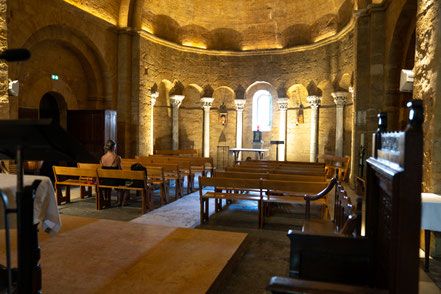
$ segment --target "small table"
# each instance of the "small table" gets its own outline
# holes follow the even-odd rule
[[[233,152],[234,160],[235,164],[236,163],[238,162],[237,158],[239,157],[241,151],[248,152],[254,152],[258,153],[259,159],[263,159],[263,153],[269,151],[268,149],[261,149],[243,148],[231,148],[230,151]]]
[[[441,231],[441,195],[430,193],[421,193],[422,202],[421,223],[421,227],[425,232],[425,261],[424,270],[429,272],[429,265],[430,243],[430,231]]]
[[[36,180],[41,180],[41,181],[35,193],[34,204],[34,224],[38,224],[41,220],[41,225],[43,230],[53,237],[61,228],[61,222],[56,200],[55,193],[50,178],[43,176],[24,175],[23,180],[24,186],[31,185]],[[0,188],[8,198],[9,208],[16,208],[17,175],[12,174],[0,174]],[[10,216],[10,224],[16,224],[16,218],[14,214]],[[0,217],[0,221],[1,227],[4,227],[3,217]],[[3,210],[0,210],[1,215]]]

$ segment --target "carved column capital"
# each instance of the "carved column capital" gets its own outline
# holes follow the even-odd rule
[[[337,106],[338,107],[342,107],[346,104],[348,96],[349,96],[349,92],[345,92],[341,91],[339,92],[335,92],[331,93],[331,94],[334,99],[334,101]]]
[[[182,100],[186,97],[182,95],[174,95],[170,97],[170,101],[173,108],[179,108],[182,103]]]
[[[159,92],[153,92],[153,94],[152,92],[150,96],[151,98],[151,106],[153,107],[155,105],[156,101],[159,96]]]
[[[236,109],[238,111],[242,111],[244,110],[244,106],[246,102],[246,100],[244,99],[235,99]]]
[[[317,95],[307,96],[307,101],[308,101],[312,109],[313,108],[318,108],[320,106],[322,97],[316,96]]]
[[[288,107],[289,99],[290,98],[278,98],[277,101],[279,108],[280,111],[286,111]]]
[[[213,103],[214,98],[208,97],[202,97],[200,101],[202,102],[202,106],[204,109],[205,110],[210,110],[210,109],[212,105],[212,101]]]

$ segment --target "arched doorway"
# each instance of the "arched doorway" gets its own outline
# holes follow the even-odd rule
[[[39,119],[52,119],[59,123],[65,130],[67,126],[67,105],[64,98],[61,94],[54,92],[48,92],[44,94],[40,101],[39,110]]]
[[[40,101],[39,108],[39,119],[52,119],[59,123],[64,129],[67,129],[67,105],[63,96],[56,92],[48,92],[43,95]],[[50,177],[54,184],[54,178],[52,168],[53,165],[58,165],[59,163],[55,161],[44,161],[44,162],[40,170],[40,174],[46,176]]]

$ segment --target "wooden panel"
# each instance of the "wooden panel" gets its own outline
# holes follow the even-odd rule
[[[108,139],[112,139],[116,142],[116,111],[106,110],[69,110],[67,116],[67,127],[68,133],[80,141],[86,149],[98,158],[103,154],[103,146]]]
[[[18,113],[18,118],[21,119],[38,119],[38,109],[23,108],[19,108]]]

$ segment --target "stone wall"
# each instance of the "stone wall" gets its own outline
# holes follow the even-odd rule
[[[10,113],[10,104],[8,96],[8,65],[4,62],[0,60],[0,119],[8,119],[10,116],[9,111]],[[7,25],[6,21],[7,11],[7,0],[0,0],[0,51],[6,50],[7,46]]]
[[[25,1],[18,0],[16,1],[8,1],[8,32],[10,36],[8,40],[8,46],[13,48],[22,47],[28,48],[31,52],[31,59],[27,62],[11,64],[9,72],[11,79],[18,79],[20,83],[19,107],[38,108],[40,97],[48,90],[57,91],[66,99],[69,109],[88,108],[92,109],[101,108],[110,108],[115,94],[116,85],[115,81],[116,73],[116,32],[110,24],[71,5],[62,1],[50,0]],[[59,81],[51,81],[51,74],[59,75]]]
[[[441,5],[439,1],[431,0],[418,0],[418,9],[416,31],[416,35],[417,45],[415,59],[415,78],[414,91],[413,95],[414,99],[422,99],[424,103],[425,119],[423,127],[424,137],[423,180],[423,191],[441,194],[441,91],[440,58],[441,50],[441,30],[440,26],[441,10]]]
[[[288,160],[300,160],[309,161],[310,125],[310,108],[305,95],[299,97],[285,91],[296,84],[310,90],[315,88],[322,94],[322,106],[319,110],[319,153],[333,153],[335,149],[335,106],[331,93],[338,90],[347,90],[347,85],[343,85],[343,75],[351,76],[354,68],[353,61],[353,36],[350,32],[329,43],[321,46],[307,47],[297,50],[283,50],[255,52],[215,52],[204,50],[188,49],[158,40],[148,35],[141,35],[141,81],[148,88],[156,83],[159,87],[159,97],[154,109],[154,149],[171,149],[171,110],[167,92],[176,82],[183,85],[185,98],[180,108],[180,149],[192,148],[203,149],[203,112],[200,100],[202,93],[197,90],[209,84],[215,91],[213,105],[210,111],[210,154],[216,161],[217,146],[226,144],[231,148],[236,146],[236,123],[234,99],[246,99],[243,121],[243,148],[251,148],[252,134],[251,126],[252,118],[252,88],[261,82],[263,88],[269,90],[273,97],[272,124],[272,131],[263,133],[264,147],[271,150],[268,159],[275,159],[275,147],[270,145],[270,140],[279,140],[279,114],[277,98],[291,98],[287,114],[287,143],[286,154]],[[345,112],[345,135],[344,155],[351,155],[350,149],[352,113],[350,100]],[[228,107],[228,123],[223,127],[218,121],[218,109],[223,101]],[[149,141],[150,124],[147,120],[139,128],[139,142]],[[304,123],[296,124],[298,108],[300,99],[304,107]],[[229,89],[222,93],[215,94],[221,89]],[[151,151],[145,149],[140,153],[147,154]]]

